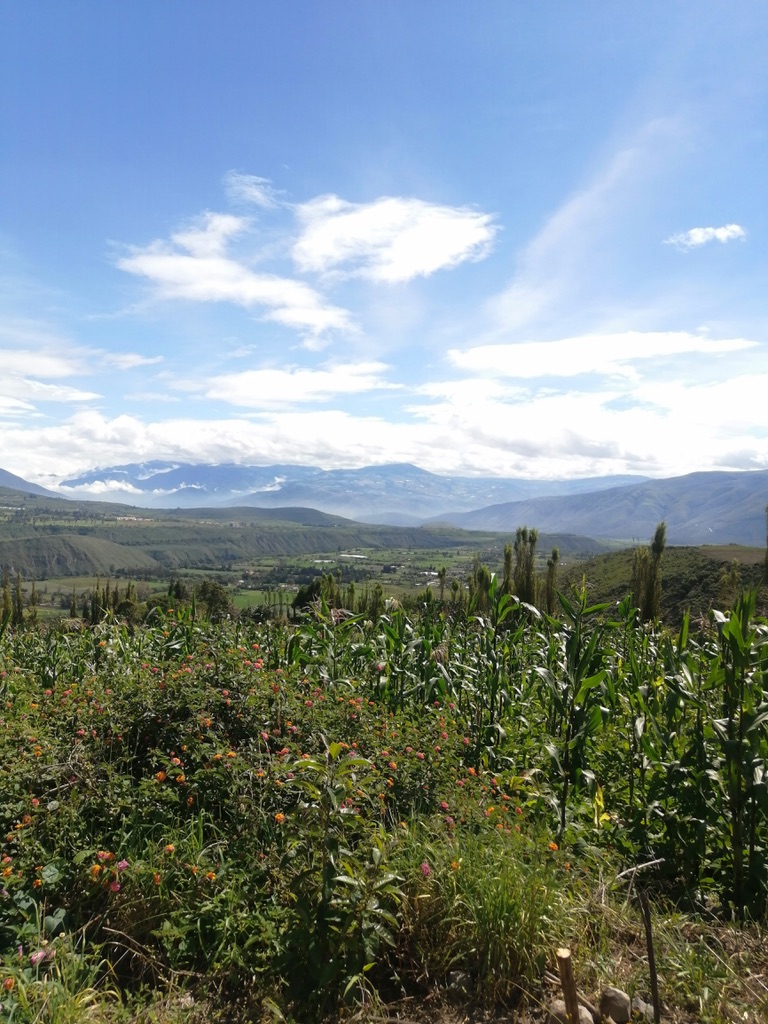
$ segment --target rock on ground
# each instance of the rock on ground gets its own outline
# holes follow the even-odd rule
[[[631,1002],[628,994],[617,988],[609,987],[603,991],[600,999],[599,1008],[601,1016],[605,1018],[610,1017],[617,1024],[628,1024],[631,1019]]]
[[[547,1024],[568,1024],[566,1006],[565,1001],[558,999],[554,999],[549,1007],[549,1012],[547,1020]],[[579,1005],[579,1020],[580,1024],[594,1024],[592,1014],[584,1006]]]

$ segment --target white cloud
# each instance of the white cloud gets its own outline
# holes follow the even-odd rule
[[[32,379],[19,377],[5,382],[1,387],[12,391],[14,397],[27,398],[34,401],[63,402],[80,402],[93,400],[100,397],[98,393],[84,391],[67,385],[45,383]]]
[[[14,397],[0,394],[0,417],[26,416],[31,413],[35,412],[34,406],[27,402]]]
[[[198,392],[206,398],[224,401],[236,406],[263,409],[279,406],[294,406],[309,402],[326,402],[338,396],[358,394],[374,390],[391,389],[397,386],[386,381],[382,375],[388,368],[385,364],[377,362],[364,362],[356,364],[335,364],[319,370],[295,367],[277,369],[267,368],[217,376],[202,384],[180,383],[179,388]]]
[[[223,256],[229,241],[246,230],[249,224],[247,219],[228,214],[206,212],[199,220],[197,224],[173,234],[170,239],[177,246],[188,251],[193,256],[199,258]]]
[[[426,385],[397,423],[369,414],[356,414],[340,409],[265,408],[255,420],[244,417],[204,420],[186,416],[148,422],[125,414],[111,419],[95,411],[83,411],[56,425],[31,421],[27,415],[4,423],[3,468],[47,485],[92,467],[155,459],[178,462],[297,463],[329,467],[351,467],[390,462],[411,462],[438,473],[556,478],[631,472],[670,476],[702,469],[755,467],[768,462],[768,405],[761,400],[768,389],[768,375],[757,373],[730,380],[691,383],[690,379],[643,383],[639,389],[627,389],[621,381],[597,391],[503,390],[498,379],[472,378],[466,383]],[[320,393],[320,381],[314,381],[315,395]]]
[[[225,177],[225,190],[230,201],[250,203],[265,208],[272,208],[279,205],[280,191],[275,189],[269,179],[252,175],[231,171]]]
[[[61,492],[66,496],[76,498],[80,497],[86,499],[92,498],[97,499],[105,495],[124,494],[126,503],[139,498],[145,493],[140,489],[122,479],[106,479],[91,483],[79,485],[75,487],[69,486],[60,486]]]
[[[69,377],[85,371],[85,359],[81,353],[65,355],[38,349],[0,349],[0,376],[23,376],[33,368],[36,376],[46,378]]]
[[[164,357],[160,355],[149,357],[134,353],[105,353],[103,358],[105,363],[122,370],[130,369],[145,366],[155,365],[164,362]]]
[[[490,215],[465,207],[442,206],[415,199],[383,197],[366,204],[354,204],[333,195],[325,195],[296,206],[295,212],[303,231],[293,248],[293,257],[301,272],[321,272],[338,271],[345,276],[366,278],[376,282],[399,283],[455,266],[467,260],[480,260],[488,254],[498,229]]]
[[[688,354],[715,355],[756,348],[757,342],[742,338],[724,339],[711,339],[681,331],[655,332],[628,331],[612,334],[589,334],[547,342],[523,342],[515,344],[481,345],[465,350],[450,350],[447,355],[451,363],[463,369],[510,378],[568,377],[587,374],[634,376],[633,363],[640,361]]]
[[[696,227],[682,233],[675,234],[664,240],[664,244],[670,244],[682,250],[700,247],[712,241],[723,243],[738,239],[743,240],[746,236],[746,231],[739,225],[734,223],[718,227]]]
[[[247,221],[228,215],[207,213],[199,226],[173,234],[171,243],[156,241],[145,247],[135,247],[116,263],[123,270],[146,278],[154,284],[161,298],[206,302],[230,302],[246,307],[264,307],[264,318],[315,336],[334,330],[348,332],[352,330],[351,317],[347,310],[330,304],[315,290],[303,282],[270,274],[257,273],[226,254],[227,242],[247,228]]]

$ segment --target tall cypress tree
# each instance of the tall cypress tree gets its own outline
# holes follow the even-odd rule
[[[549,615],[553,615],[555,608],[556,589],[557,577],[557,567],[559,560],[559,550],[556,546],[552,548],[551,555],[547,562],[547,572],[545,586],[545,600],[546,610]]]
[[[666,544],[666,525],[664,520],[657,525],[651,544],[648,548],[635,549],[632,578],[633,603],[638,610],[640,620],[644,622],[658,619],[660,611],[661,587],[661,560]]]
[[[11,619],[13,609],[12,604],[9,570],[6,566],[3,570],[2,595],[2,622],[5,623]]]
[[[514,578],[514,586],[515,592],[520,601],[533,605],[536,603],[536,592],[535,559],[538,534],[537,529],[524,526],[518,528],[514,548],[515,557]]]
[[[13,626],[19,626],[23,625],[24,619],[22,581],[20,572],[17,572],[13,596],[12,606],[12,622]]]

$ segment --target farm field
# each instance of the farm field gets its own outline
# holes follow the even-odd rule
[[[6,626],[0,641],[0,789],[2,897],[0,901],[0,1021],[289,1021],[413,1019],[458,985],[462,1002],[518,1020],[536,1020],[553,991],[545,976],[559,945],[572,947],[580,989],[591,998],[606,983],[649,998],[649,973],[637,895],[650,898],[664,1020],[686,1022],[764,1021],[768,1008],[763,930],[768,896],[768,801],[766,794],[768,633],[749,592],[699,627],[684,619],[678,631],[637,624],[629,602],[594,606],[583,588],[563,597],[555,618],[522,607],[493,581],[482,608],[431,600],[416,612],[391,606],[375,618],[337,619],[322,601],[298,620],[211,622],[185,608],[134,629],[109,621],[75,633]]]

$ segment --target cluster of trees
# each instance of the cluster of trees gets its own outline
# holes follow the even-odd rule
[[[117,618],[131,625],[138,625],[157,609],[167,611],[172,608],[198,608],[211,621],[220,621],[234,615],[234,608],[227,587],[215,580],[206,578],[193,587],[180,580],[170,581],[166,593],[156,594],[146,600],[142,600],[133,581],[127,582],[124,586],[97,578],[94,588],[79,593],[73,588],[68,607],[70,619],[78,618],[88,625],[95,625],[108,618]],[[35,582],[32,582],[29,594],[25,597],[21,573],[14,573],[13,583],[7,566],[3,571],[0,625],[9,625],[16,628],[37,622],[38,597]]]
[[[516,597],[524,604],[543,609],[549,614],[554,614],[556,603],[557,570],[560,558],[559,548],[553,547],[546,564],[546,573],[543,578],[537,573],[537,556],[538,530],[523,525],[517,529],[514,544],[505,544],[503,568],[500,586],[501,593]],[[490,592],[493,576],[488,568],[476,558],[469,584],[468,600],[470,607],[481,613],[488,610],[490,603]]]
[[[322,601],[330,608],[350,610],[358,614],[364,614],[375,620],[384,609],[386,598],[385,592],[380,584],[376,583],[371,587],[366,586],[358,591],[352,579],[345,585],[338,576],[329,573],[317,576],[308,584],[300,588],[292,603],[293,612],[305,610],[317,601]]]

